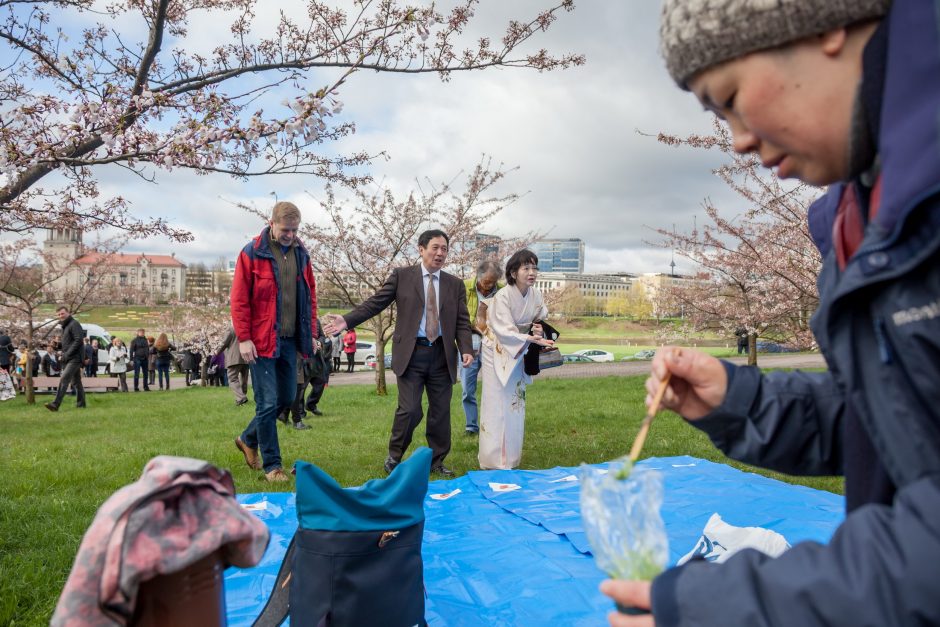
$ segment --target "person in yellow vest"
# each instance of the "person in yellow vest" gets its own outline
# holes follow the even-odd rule
[[[480,303],[493,297],[504,284],[498,280],[502,273],[499,263],[487,259],[477,266],[475,278],[464,280],[467,296],[467,306],[471,322],[473,360],[469,366],[460,368],[459,374],[462,387],[462,402],[466,419],[465,434],[476,436],[479,432],[479,409],[476,396],[477,382],[481,366],[481,350],[482,330],[477,320]]]

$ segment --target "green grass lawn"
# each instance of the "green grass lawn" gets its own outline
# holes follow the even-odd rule
[[[149,458],[162,454],[201,458],[232,471],[239,492],[293,490],[293,484],[269,485],[259,480],[260,472],[248,470],[232,441],[252,417],[252,403],[237,409],[227,388],[189,388],[170,392],[90,394],[87,410],[78,410],[69,396],[58,413],[49,413],[42,405],[47,395],[39,395],[36,406],[26,406],[22,397],[0,404],[0,419],[5,446],[0,468],[0,625],[30,625],[47,624],[84,532],[101,503],[122,486],[135,481]],[[536,381],[529,389],[523,468],[545,468],[606,461],[627,453],[644,413],[642,377]],[[285,466],[300,458],[318,464],[347,487],[381,476],[396,399],[394,388],[387,397],[377,397],[372,386],[339,386],[328,389],[320,406],[326,416],[310,417],[311,431],[298,431],[278,426]],[[728,463],[703,435],[674,415],[664,412],[653,425],[643,456],[690,455]],[[446,463],[459,474],[476,469],[477,439],[464,435],[458,386],[452,403],[453,449]],[[836,492],[843,490],[841,478],[794,479],[762,471],[766,475]],[[418,428],[415,445],[424,445],[423,428]]]

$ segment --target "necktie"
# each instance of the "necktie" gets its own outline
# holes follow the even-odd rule
[[[434,342],[438,337],[439,322],[438,317],[438,311],[436,295],[434,287],[434,276],[429,274],[429,279],[426,302],[426,322],[425,326],[426,336],[430,342]]]

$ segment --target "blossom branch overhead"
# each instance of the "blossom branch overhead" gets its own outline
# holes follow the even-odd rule
[[[462,0],[446,14],[433,7],[413,8],[394,0],[359,0],[346,11],[315,0],[307,1],[304,20],[281,13],[271,32],[259,33],[255,0],[130,0],[103,6],[90,0],[33,1],[0,0],[0,45],[13,61],[0,69],[0,195],[0,231],[22,231],[62,224],[91,230],[111,225],[137,238],[160,234],[184,242],[191,234],[159,219],[138,217],[123,199],[101,199],[94,168],[115,163],[134,171],[188,169],[203,173],[223,173],[239,178],[272,174],[311,174],[336,184],[356,186],[370,179],[358,170],[374,156],[366,152],[336,155],[327,145],[355,132],[355,123],[342,117],[341,87],[361,69],[409,74],[436,73],[445,81],[455,72],[507,66],[547,71],[583,64],[583,55],[554,55],[545,50],[524,51],[565,12],[573,10],[573,2],[565,0],[526,21],[511,21],[501,38],[482,37],[470,43],[467,34],[476,17],[479,0]],[[192,20],[206,14],[230,21],[230,37],[205,54],[187,48]],[[70,21],[95,22],[76,35],[52,26]],[[147,30],[142,42],[130,43],[137,35],[119,31],[130,22]],[[63,176],[52,182],[48,176],[56,171]]]

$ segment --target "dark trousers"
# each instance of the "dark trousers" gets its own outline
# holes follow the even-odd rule
[[[329,378],[328,373],[326,377],[315,377],[309,381],[310,391],[307,397],[306,404],[307,410],[312,411],[318,408],[318,404],[322,397]]]
[[[341,367],[341,358],[338,356],[334,357],[333,358],[333,371],[338,373]]]
[[[85,393],[81,380],[82,364],[75,362],[70,362],[65,364],[55,398],[53,403],[57,408],[61,403],[70,386],[73,385],[76,391],[76,405],[83,408],[86,404]]]
[[[355,353],[346,353],[348,366],[347,369],[347,373],[351,373],[354,372]]]
[[[159,376],[159,383],[160,389],[164,389],[164,379],[166,388],[169,391],[170,383],[170,375],[169,371],[170,363],[169,361],[160,361],[158,360],[155,365]]]
[[[143,385],[145,390],[149,391],[148,358],[134,358],[134,387],[135,391],[139,390],[139,377],[142,370],[143,376]]]
[[[426,427],[426,437],[433,454],[432,468],[440,466],[451,448],[451,432],[450,409],[453,384],[446,361],[443,345],[440,339],[431,347],[416,346],[405,372],[397,377],[398,391],[398,406],[396,410],[389,445],[389,456],[396,461],[401,461],[402,456],[411,444],[414,431],[422,419],[422,396],[426,388],[428,399],[428,413]]]

